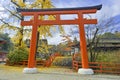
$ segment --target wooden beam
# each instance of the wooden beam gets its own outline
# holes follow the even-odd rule
[[[33,25],[33,21],[32,20],[30,21],[21,21],[21,25],[24,26],[32,26]]]
[[[84,24],[97,24],[97,19],[84,19],[83,22],[84,20]]]
[[[43,20],[45,21],[39,20],[38,23],[38,25],[64,25],[77,24],[79,23],[78,20]]]

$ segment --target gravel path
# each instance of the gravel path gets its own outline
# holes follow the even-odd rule
[[[17,68],[13,69],[15,68],[10,69],[2,68],[0,66],[0,80],[120,80],[120,76],[114,75],[99,75],[101,74],[93,75],[83,75],[77,74],[77,73],[72,71],[71,69],[61,68],[40,68],[38,73],[34,74],[23,74],[22,71],[23,67],[22,69],[15,69]]]

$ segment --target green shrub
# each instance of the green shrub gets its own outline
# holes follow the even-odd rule
[[[61,66],[68,67],[72,67],[72,57],[56,57],[52,64],[54,66]]]
[[[25,47],[23,47],[19,46],[21,47],[14,48],[14,50],[9,52],[9,54],[7,56],[8,60],[10,65],[12,65],[19,62],[20,61],[28,59],[28,49]]]
[[[120,51],[118,50],[114,51],[109,51],[105,53],[101,52],[100,54],[99,52],[99,55],[97,59],[98,62],[109,62],[120,63]]]

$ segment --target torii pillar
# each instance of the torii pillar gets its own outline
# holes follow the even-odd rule
[[[28,68],[26,68],[22,71],[25,73],[36,73],[37,71],[37,69],[35,63],[36,63],[35,58],[36,54],[35,56],[36,49],[37,35],[37,27],[41,25],[67,25],[74,24],[79,25],[80,41],[81,56],[82,60],[82,69],[81,67],[78,71],[78,73],[83,74],[92,74],[94,73],[92,69],[89,68],[88,61],[88,57],[86,43],[85,32],[84,28],[84,24],[97,24],[97,19],[84,19],[83,14],[87,14],[96,13],[96,11],[101,9],[102,5],[99,5],[95,6],[85,7],[69,8],[60,8],[44,9],[19,9],[18,7],[17,11],[20,12],[21,12],[22,16],[33,16],[33,20],[27,21],[21,21],[21,25],[24,26],[32,26],[32,34],[30,46],[30,50],[28,62]],[[68,15],[70,14],[74,14],[78,15],[78,18],[73,20],[74,19],[65,20],[61,20],[61,15]],[[55,20],[41,20],[37,17],[41,16],[45,16],[46,15],[51,15],[55,16]]]

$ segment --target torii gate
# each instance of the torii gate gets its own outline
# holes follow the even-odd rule
[[[82,59],[82,69],[80,69],[79,68],[78,73],[83,74],[93,74],[93,73],[92,69],[89,69],[88,62],[88,57],[86,45],[86,40],[85,35],[84,24],[97,24],[97,19],[85,19],[83,18],[83,14],[97,13],[96,12],[96,11],[101,9],[102,7],[102,5],[98,5],[96,6],[85,7],[69,8],[60,8],[44,9],[21,9],[17,8],[17,11],[21,13],[23,17],[24,16],[33,16],[34,18],[33,20],[27,21],[21,21],[21,25],[24,26],[32,26],[32,34],[30,46],[30,51],[28,61],[28,68],[26,68],[22,71],[25,73],[36,73],[37,71],[37,69],[35,67],[35,56],[36,48],[37,34],[37,30],[38,26],[43,25],[66,25],[75,24],[79,25],[80,42],[81,55]],[[62,20],[60,19],[60,15],[67,15],[70,14],[75,14],[79,17],[77,19],[71,20]],[[55,16],[55,20],[39,20],[38,17],[39,16],[41,15],[43,16],[48,15],[53,15]]]

